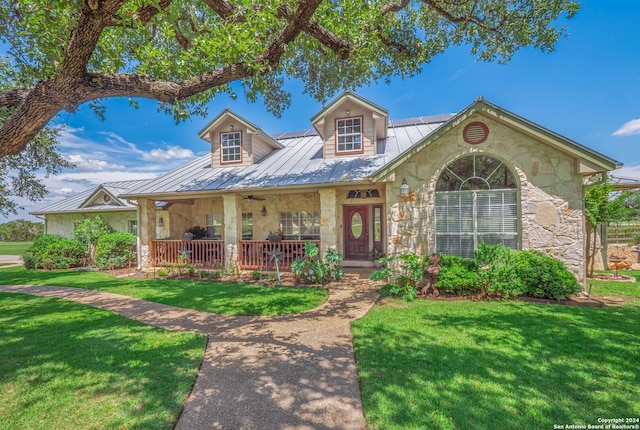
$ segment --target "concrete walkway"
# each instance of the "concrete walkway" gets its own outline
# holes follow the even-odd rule
[[[301,314],[275,317],[232,317],[182,309],[109,293],[65,287],[15,286],[0,286],[0,291],[61,298],[108,310],[145,323],[169,329],[202,333],[209,337],[204,359],[191,394],[175,428],[180,430],[213,429],[366,429],[366,424],[363,415],[349,321],[362,317],[373,305],[378,297],[376,284],[366,279],[360,279],[355,275],[348,275],[345,281],[330,287],[330,297],[326,303],[315,309]]]

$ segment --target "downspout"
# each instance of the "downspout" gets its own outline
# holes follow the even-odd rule
[[[142,262],[140,248],[141,250],[141,241],[140,237],[141,225],[141,218],[140,211],[137,200],[126,199],[127,203],[132,205],[136,207],[136,221],[137,225],[136,234],[136,258],[137,270],[142,270]]]
[[[46,216],[43,215],[42,217],[37,215],[35,215],[33,216],[39,219],[42,219],[44,223],[44,234],[47,234],[47,223]]]

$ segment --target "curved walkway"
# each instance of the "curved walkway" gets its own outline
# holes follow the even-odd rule
[[[169,329],[201,333],[209,336],[206,352],[193,389],[175,428],[179,430],[214,429],[366,429],[363,413],[349,321],[362,317],[373,305],[378,297],[376,283],[349,274],[343,282],[329,287],[330,296],[327,302],[318,308],[300,314],[274,317],[224,316],[174,307],[109,293],[64,287],[18,286],[0,286],[0,291],[66,299],[108,310],[145,323]]]

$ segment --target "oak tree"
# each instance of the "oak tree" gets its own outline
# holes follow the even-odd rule
[[[424,64],[451,45],[467,45],[478,59],[506,62],[521,47],[530,46],[549,51],[566,29],[558,26],[559,19],[573,17],[579,5],[570,0],[264,0],[0,0],[0,36],[11,62],[12,85],[0,87],[0,107],[5,113],[0,121],[0,156],[17,154],[61,111],[74,112],[81,104],[89,102],[99,116],[105,112],[99,100],[111,97],[143,98],[155,99],[178,120],[206,112],[205,105],[221,92],[233,93],[230,83],[241,80],[246,97],[251,101],[261,94],[268,108],[277,115],[288,104],[289,96],[283,88],[286,77],[301,79],[307,92],[319,100],[324,100],[341,89],[352,88],[394,75],[406,76],[418,73]]]

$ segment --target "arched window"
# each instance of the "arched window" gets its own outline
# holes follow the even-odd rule
[[[479,242],[492,244],[501,243],[510,248],[517,249],[519,240],[518,231],[518,204],[517,181],[510,169],[501,161],[485,155],[471,155],[456,160],[447,166],[441,174],[436,184],[436,205],[435,209],[436,223],[436,252],[471,257]]]

